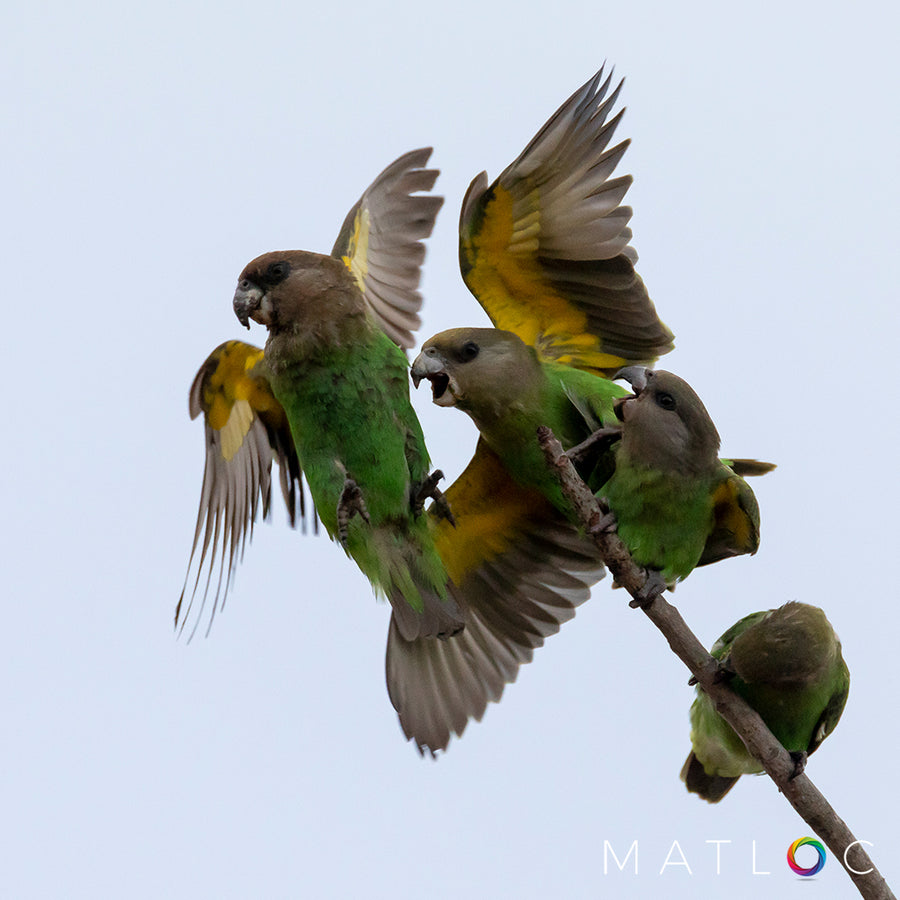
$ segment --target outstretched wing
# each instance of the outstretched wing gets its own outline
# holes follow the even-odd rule
[[[432,152],[431,147],[407,152],[381,172],[348,214],[332,251],[332,255],[343,260],[356,279],[372,311],[387,334],[402,348],[409,349],[414,345],[413,333],[420,325],[419,311],[423,301],[418,289],[425,248],[422,241],[430,235],[444,198],[426,194],[434,185],[440,170],[424,168]]]
[[[630,207],[621,205],[632,176],[610,177],[629,144],[626,140],[607,150],[624,110],[607,120],[621,88],[621,81],[604,102],[611,80],[601,70],[569,98],[532,139],[520,156],[488,188],[486,172],[476,177],[464,198],[460,221],[460,265],[465,282],[497,327],[512,331],[547,358],[609,375],[626,364],[651,362],[672,348],[672,334],[659,319],[634,264],[638,256],[631,246]]]
[[[506,684],[515,681],[520,666],[531,661],[535,649],[575,614],[576,607],[588,599],[590,589],[605,573],[593,544],[562,518],[541,493],[516,485],[494,453],[480,440],[471,462],[445,494],[457,524],[435,517],[434,539],[447,569],[466,624],[462,632],[446,641],[426,638],[404,641],[392,616],[387,646],[386,665],[388,691],[406,737],[415,741],[420,752],[445,750],[453,733],[461,736],[470,718],[481,720],[489,701],[499,702]]]
[[[240,341],[227,341],[214,350],[198,371],[188,395],[191,419],[204,415],[206,458],[197,523],[185,583],[175,611],[175,626],[183,632],[199,593],[200,601],[191,635],[196,631],[212,591],[207,634],[219,607],[223,605],[231,579],[234,560],[242,555],[247,538],[251,536],[261,500],[263,517],[269,516],[272,461],[278,461],[280,485],[291,525],[295,525],[299,500],[299,514],[305,525],[306,510],[300,467],[284,411],[271,392],[266,376],[262,350]]]

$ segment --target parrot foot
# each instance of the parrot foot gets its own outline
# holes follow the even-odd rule
[[[338,537],[342,546],[346,549],[346,544],[348,536],[348,525],[353,516],[358,514],[369,524],[370,518],[361,490],[358,485],[353,479],[346,477],[337,508]]]
[[[717,661],[716,668],[712,680],[714,684],[720,684],[729,681],[735,675],[734,671],[720,661]],[[688,682],[689,687],[697,685],[699,680],[696,676],[692,676]]]
[[[789,781],[794,779],[804,772],[808,756],[807,751],[788,751],[794,764],[794,770],[790,777]]]
[[[604,452],[616,441],[621,439],[622,429],[618,427],[607,427],[596,430],[584,441],[568,450],[565,454],[577,468],[587,460],[594,459]]]
[[[650,607],[656,598],[662,594],[668,586],[659,571],[649,568],[646,572],[647,576],[645,581],[635,597],[630,601],[629,606],[632,608],[637,608],[646,609]]]
[[[415,515],[423,513],[425,501],[429,498],[434,499],[434,511],[439,518],[447,519],[454,527],[456,522],[450,507],[444,495],[437,487],[437,483],[444,478],[443,472],[438,469],[432,472],[421,482],[415,488],[412,499],[412,508]]]
[[[601,510],[602,514],[596,521],[591,524],[590,531],[591,535],[608,534],[615,533],[617,529],[617,519],[614,513],[610,510],[604,498],[598,498],[598,504]]]

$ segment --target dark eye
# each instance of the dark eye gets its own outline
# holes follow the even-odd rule
[[[473,341],[469,341],[461,347],[460,357],[462,362],[468,362],[478,356],[480,349],[478,344]]]
[[[655,400],[656,404],[665,410],[670,411],[676,409],[676,399],[670,394],[662,391],[655,394]]]
[[[277,284],[285,279],[289,272],[289,264],[283,261],[271,263],[267,268],[265,277],[268,284]]]

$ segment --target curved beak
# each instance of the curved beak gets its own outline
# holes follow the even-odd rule
[[[261,288],[251,283],[242,281],[235,292],[233,300],[233,308],[236,315],[241,324],[249,329],[249,323],[250,317],[262,324],[269,324],[269,316],[263,314],[264,304],[263,306],[264,293]]]
[[[431,382],[432,390],[432,399],[435,404],[441,406],[454,405],[455,401],[451,388],[452,380],[446,369],[444,361],[436,347],[430,347],[425,349],[417,356],[412,365],[410,372],[413,383],[417,389],[422,379],[427,379]]]
[[[631,385],[635,395],[639,395],[647,386],[650,370],[643,366],[629,366],[619,370],[614,376],[614,380],[626,380]]]

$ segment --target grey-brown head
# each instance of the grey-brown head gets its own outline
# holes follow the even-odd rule
[[[696,392],[681,378],[669,372],[628,366],[615,376],[630,381],[635,396],[624,398],[616,404],[616,415],[623,423],[622,451],[641,464],[660,469],[695,474],[718,465],[719,435],[705,407]]]
[[[411,375],[416,388],[423,378],[431,381],[433,402],[440,406],[456,406],[470,414],[477,421],[502,415],[521,402],[528,393],[539,385],[542,376],[535,352],[513,333],[495,328],[455,328],[437,334],[427,340],[411,368]]]
[[[234,311],[241,323],[249,328],[250,319],[267,326],[271,335],[282,333],[327,336],[341,327],[347,317],[366,315],[363,297],[353,277],[342,261],[333,257],[305,251],[266,252],[249,263],[240,275],[233,302]]]

